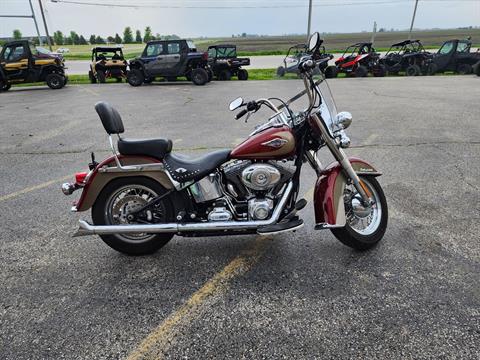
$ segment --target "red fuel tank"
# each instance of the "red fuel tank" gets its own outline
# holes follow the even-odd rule
[[[286,126],[280,127],[272,127],[264,130],[252,136],[234,148],[231,154],[231,158],[236,159],[250,159],[273,160],[277,160],[287,158],[295,154],[295,138],[290,128]]]

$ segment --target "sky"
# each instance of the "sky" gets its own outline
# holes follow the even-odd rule
[[[176,34],[182,37],[218,37],[244,33],[269,35],[304,34],[307,30],[308,0],[132,0],[52,0],[42,0],[46,13],[46,20],[51,34],[56,30],[61,30],[64,34],[73,30],[80,34],[87,36],[95,34],[103,37],[117,33],[121,35],[126,26],[143,31],[146,26],[151,26],[153,33],[168,34]],[[329,32],[353,32],[370,31],[375,20],[380,28],[409,29],[415,0],[313,0],[312,31]],[[436,28],[453,28],[467,26],[480,26],[480,0],[419,0],[415,28],[421,29]],[[20,29],[24,36],[35,35],[33,19],[0,18],[0,37],[11,36],[14,29]],[[0,0],[0,15],[18,15],[31,13],[28,0]],[[102,4],[114,4],[118,6],[96,6],[67,3],[67,1]],[[35,12],[41,22],[38,0],[32,0]],[[41,28],[42,36],[46,32]]]

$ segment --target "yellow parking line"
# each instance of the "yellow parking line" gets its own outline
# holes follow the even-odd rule
[[[229,286],[229,281],[233,278],[244,274],[250,270],[263,254],[270,239],[269,237],[258,237],[251,248],[247,250],[230,262],[222,271],[218,273],[206,283],[190,297],[188,301],[166,319],[143,340],[136,350],[128,356],[127,360],[148,359],[161,359],[166,351],[172,343],[175,337],[180,333],[182,328],[200,315],[203,305],[207,299],[225,292]]]
[[[19,191],[8,194],[1,196],[0,197],[0,202],[5,201],[24,194],[37,190],[44,188],[56,183],[67,180],[67,179],[72,178],[73,175],[69,175],[58,179],[56,179],[40,184],[23,189]]]
[[[242,275],[246,273],[256,264],[263,254],[271,237],[258,236],[252,247],[243,252],[233,260],[221,271],[208,281],[188,299],[186,303],[168,317],[143,340],[137,348],[128,356],[127,360],[150,359],[161,359],[169,348],[173,343],[176,336],[181,334],[183,328],[200,316],[204,306],[207,300],[213,297],[223,293],[229,288],[229,283],[234,277]],[[314,188],[311,188],[303,197],[309,201],[313,196]]]

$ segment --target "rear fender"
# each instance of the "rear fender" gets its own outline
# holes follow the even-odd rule
[[[314,191],[314,204],[316,225],[318,228],[341,227],[345,226],[346,220],[343,196],[347,180],[346,176],[342,170],[342,166],[337,162],[332,162],[325,169],[317,180]],[[381,174],[372,165],[361,159],[354,157],[350,157],[349,160],[356,173],[360,176],[380,176]]]
[[[167,190],[175,188],[165,171],[153,170],[114,172],[104,172],[100,170],[106,167],[117,167],[116,162],[113,156],[106,159],[96,166],[96,167],[88,177],[84,185],[81,196],[75,205],[76,211],[86,211],[92,207],[100,193],[107,184],[112,181],[119,178],[139,176],[146,177],[158,182]],[[123,165],[136,165],[143,164],[162,163],[159,160],[145,156],[119,156],[119,159]]]

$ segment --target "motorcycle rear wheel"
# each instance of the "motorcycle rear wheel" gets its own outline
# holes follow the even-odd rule
[[[360,196],[353,185],[347,185],[344,194],[346,221],[346,226],[342,228],[337,228],[331,230],[335,237],[346,246],[362,251],[373,248],[383,237],[387,228],[388,218],[388,211],[386,199],[382,189],[377,180],[373,177],[361,177],[361,180],[368,189],[375,203],[369,209],[362,206],[360,200]]]
[[[142,177],[125,177],[113,181],[106,185],[100,194],[92,208],[92,218],[94,225],[124,225],[132,223],[126,219],[128,212],[144,205],[153,198],[166,192],[166,190],[158,183],[150,179]],[[175,234],[172,233],[165,233],[161,234],[124,234],[100,235],[103,241],[112,248],[122,253],[129,255],[143,255],[152,254],[167,244]],[[158,205],[155,209],[155,214],[156,222],[164,223],[172,221],[174,212],[173,205],[167,196]]]

